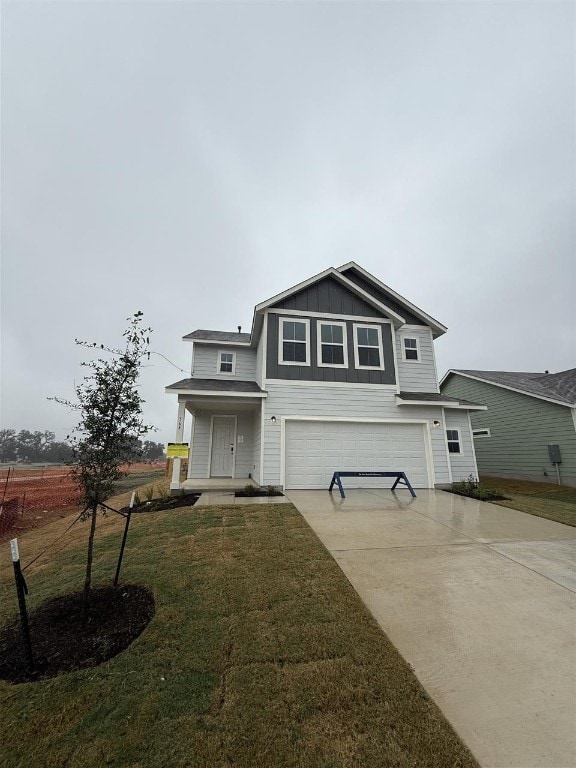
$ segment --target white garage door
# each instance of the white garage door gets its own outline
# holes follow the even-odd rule
[[[286,489],[327,489],[334,471],[404,471],[413,487],[429,487],[426,460],[423,426],[418,424],[378,424],[370,423],[286,421],[285,467]],[[386,478],[350,478],[345,480],[345,488],[390,487],[391,482]]]

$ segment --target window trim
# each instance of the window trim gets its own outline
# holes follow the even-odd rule
[[[219,349],[217,359],[217,373],[221,375],[230,376],[235,376],[236,358],[236,352],[232,350]],[[232,371],[222,371],[221,368],[222,362],[221,358],[222,354],[232,354]]]
[[[310,321],[308,318],[284,316],[279,317],[278,334],[278,365],[285,365],[307,367],[311,366],[310,357]],[[295,322],[305,324],[305,341],[300,343],[305,343],[306,353],[306,358],[304,362],[300,361],[283,361],[283,327],[285,322]]]
[[[489,438],[491,437],[491,432],[490,428],[479,428],[472,431],[472,435],[474,439]],[[478,434],[482,432],[484,434]]]
[[[316,325],[317,339],[317,367],[342,368],[348,368],[348,350],[347,327],[346,322],[327,320],[319,320]],[[322,343],[332,346],[342,346],[344,363],[324,363],[322,360]],[[340,326],[343,330],[343,340],[342,345],[338,344],[334,344],[327,342],[322,342],[321,335],[321,326]]]
[[[445,434],[446,438],[446,444],[449,457],[450,456],[460,456],[464,454],[463,450],[461,429],[456,427],[448,427],[447,425]],[[458,443],[458,451],[449,451],[449,443]],[[456,432],[458,436],[456,440],[448,438],[448,432]]]
[[[419,337],[415,335],[411,334],[402,334],[401,337],[402,359],[405,362],[412,363],[421,362],[420,341]],[[417,358],[415,359],[406,357],[406,352],[405,341],[408,340],[413,340],[416,342],[416,346]]]
[[[355,368],[362,371],[369,370],[385,370],[382,331],[382,324],[353,323],[354,358]],[[375,329],[378,334],[378,346],[380,358],[380,366],[368,366],[360,365],[359,360],[359,346],[366,346],[358,344],[358,334],[357,332],[359,328]],[[377,347],[365,347],[374,349]]]

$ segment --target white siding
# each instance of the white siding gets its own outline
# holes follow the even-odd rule
[[[261,469],[261,412],[259,408],[254,415],[253,428],[254,432],[253,445],[253,453],[252,476],[257,483],[262,484]]]
[[[264,324],[256,351],[255,376],[255,380],[262,389],[263,380],[265,375],[263,368],[264,360],[264,352],[266,341],[266,334],[267,314],[264,319]]]
[[[203,345],[194,344],[193,368],[192,377],[197,378],[231,380],[254,381],[256,374],[256,350],[250,348]],[[220,351],[234,352],[236,354],[235,375],[223,374],[218,371],[219,367],[218,363]]]
[[[453,482],[458,482],[467,479],[472,474],[476,479],[478,475],[475,462],[474,446],[473,441],[469,427],[468,411],[455,410],[445,408],[445,413],[446,429],[458,429],[460,434],[461,454],[456,454],[450,453],[449,457],[452,473],[452,478]]]
[[[191,449],[190,462],[188,476],[192,479],[204,479],[208,477],[209,473],[208,463],[209,459],[210,430],[211,422],[211,414],[202,413],[194,416],[194,425],[193,444]]]
[[[432,334],[430,328],[418,326],[404,326],[395,332],[397,374],[400,391],[411,392],[439,392]],[[420,353],[418,361],[404,361],[403,356],[403,341],[405,337],[418,339]]]
[[[277,485],[281,483],[281,416],[341,417],[353,418],[403,420],[426,420],[430,422],[430,434],[434,467],[434,482],[438,484],[450,482],[444,434],[441,428],[432,428],[432,421],[443,419],[440,406],[395,406],[395,391],[378,387],[347,387],[292,385],[287,382],[268,380],[264,383],[269,396],[264,402],[265,413],[264,424],[264,470],[263,485]],[[271,422],[271,415],[276,416],[276,423]]]
[[[205,413],[195,416],[193,442],[188,476],[192,479],[205,479],[209,477],[210,437],[212,413]],[[243,437],[243,442],[236,442],[235,478],[248,478],[248,474],[253,473],[254,445],[254,411],[245,411],[237,413],[237,435]],[[219,412],[213,415],[224,415],[223,412]],[[233,415],[231,411],[225,415]]]

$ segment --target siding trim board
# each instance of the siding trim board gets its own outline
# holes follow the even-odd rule
[[[422,319],[426,325],[430,325],[437,331],[436,336],[441,335],[447,331],[447,327],[442,324],[406,299],[353,261],[352,261],[338,268],[338,272],[344,272],[348,270],[354,270],[366,279],[377,286],[386,293],[388,293],[401,304],[404,304],[418,318]]]
[[[368,304],[376,308],[385,317],[395,321],[395,325],[405,325],[405,318],[400,315],[374,297],[334,268],[330,268],[289,289],[256,306],[255,313],[257,313],[291,297],[293,295],[301,292],[310,286],[327,278],[332,278],[339,282],[351,292],[357,295]]]

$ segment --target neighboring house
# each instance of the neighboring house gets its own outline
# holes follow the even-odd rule
[[[334,470],[403,470],[416,488],[429,488],[477,474],[469,414],[482,406],[439,393],[433,342],[446,328],[353,262],[337,269],[331,268],[255,306],[251,333],[196,330],[183,338],[194,343],[191,376],[165,388],[178,399],[176,442],[184,442],[186,414],[191,414],[188,478],[198,480],[214,477],[252,478],[258,483],[292,489],[327,489]],[[364,479],[345,483],[349,487],[390,487],[387,480]],[[179,459],[175,460],[171,489],[179,488]]]
[[[539,480],[545,482],[558,482],[558,474],[563,484],[576,486],[576,368],[554,374],[467,370],[449,370],[440,383],[444,395],[469,398],[488,406],[488,411],[474,413],[471,420],[473,428],[479,474]],[[561,464],[551,462],[549,445],[559,446]]]

